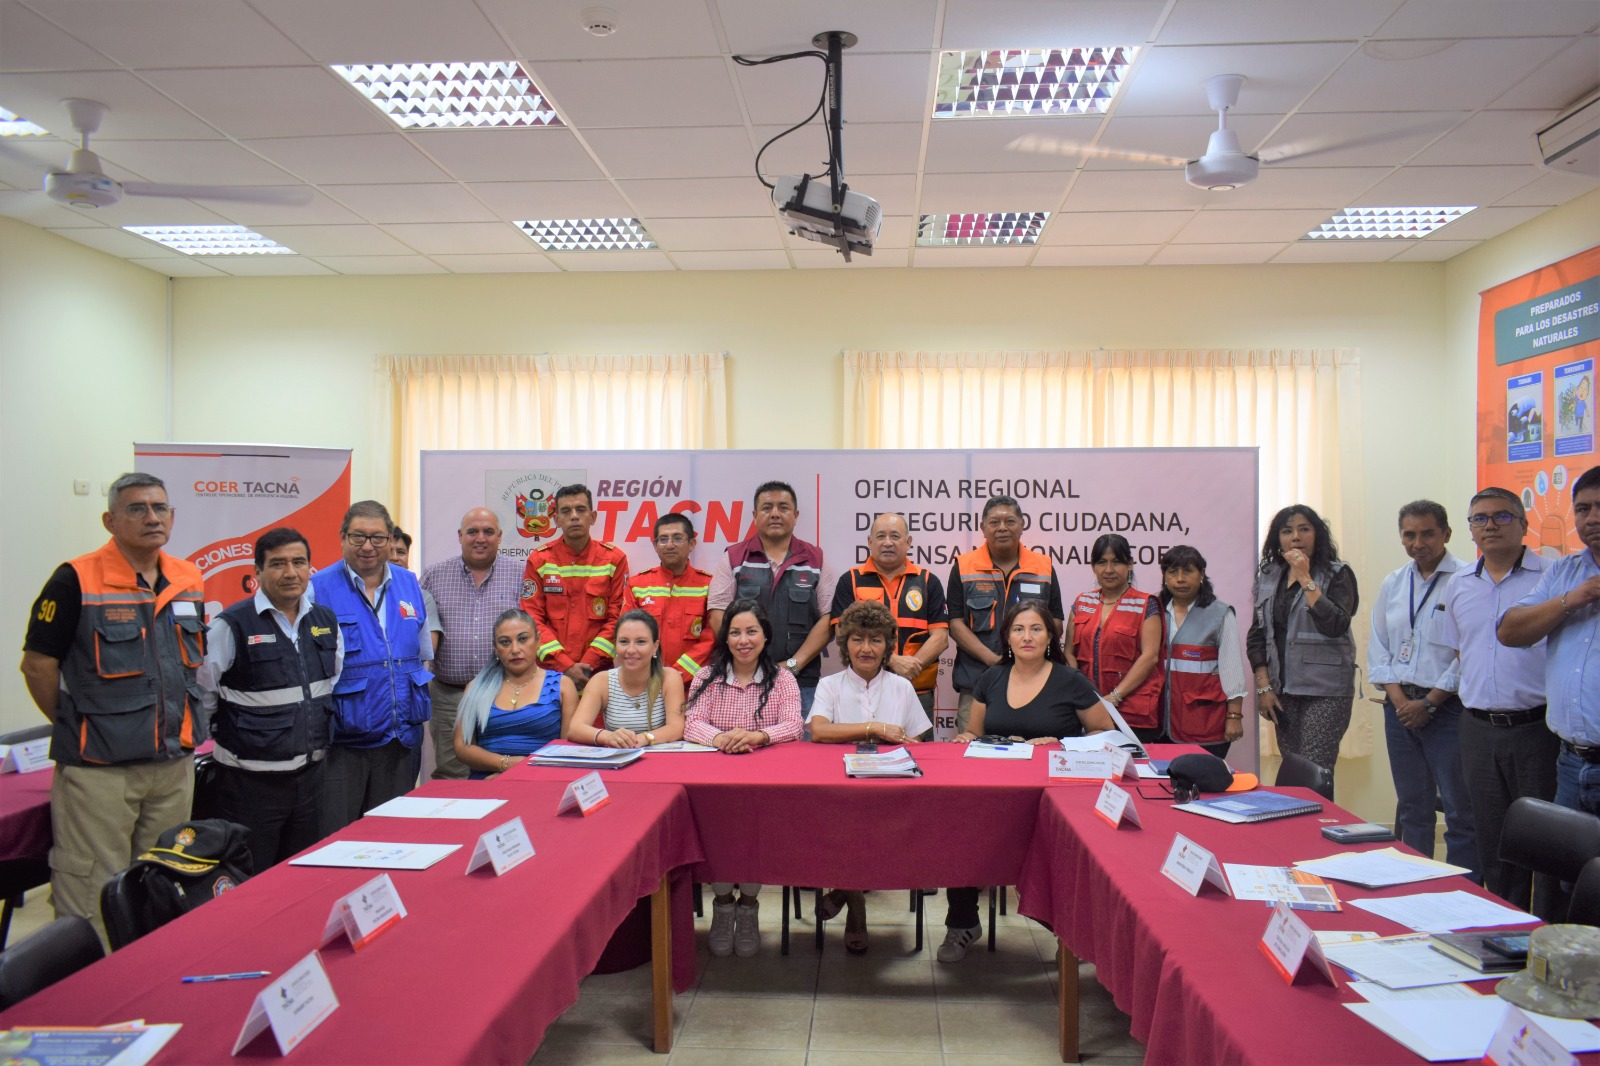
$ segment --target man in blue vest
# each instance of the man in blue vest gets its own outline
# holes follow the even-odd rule
[[[337,617],[344,647],[343,669],[334,690],[335,721],[324,773],[322,832],[325,836],[349,824],[367,811],[413,789],[420,769],[421,742],[431,711],[428,683],[433,676],[423,664],[433,658],[423,594],[413,573],[389,563],[394,524],[383,504],[369,500],[351,504],[340,527],[344,560],[312,577],[311,591],[314,602],[331,608]]]
[[[255,874],[288,858],[321,840],[320,815],[325,761],[330,741],[334,687],[340,674],[343,646],[337,617],[329,606],[313,604],[307,594],[311,575],[310,544],[299,531],[281,526],[263,535],[255,545],[256,594],[229,607],[209,626],[206,658],[197,675],[214,740],[215,780],[211,790],[216,816],[247,826]]]

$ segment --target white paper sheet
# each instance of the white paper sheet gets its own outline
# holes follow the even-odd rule
[[[713,746],[684,741],[674,741],[661,743],[642,749],[650,754],[661,753],[701,753],[718,751]]]
[[[428,819],[476,820],[484,817],[505,804],[507,800],[493,799],[401,796],[391,800],[367,812],[367,816]]]
[[[1431,948],[1428,935],[1409,935],[1325,946],[1325,953],[1332,962],[1362,977],[1394,990],[1481,980],[1500,975],[1485,975]]]
[[[981,744],[975,741],[969,743],[965,752],[965,757],[995,759],[1031,760],[1036,746],[1025,742],[1014,742],[1004,745]]]
[[[1431,1062],[1482,1059],[1509,1005],[1497,996],[1481,996],[1474,999],[1345,1003],[1346,1007],[1402,1044]],[[1531,1018],[1571,1052],[1600,1050],[1600,1030],[1586,1021],[1573,1021],[1530,1014]]]
[[[1334,879],[1374,888],[1391,886],[1468,873],[1466,869],[1413,856],[1402,855],[1393,847],[1364,852],[1345,852],[1320,859],[1299,861],[1293,864],[1298,868],[1328,879]]]
[[[462,847],[458,844],[430,844],[362,841],[335,841],[310,853],[290,860],[290,865],[415,870],[426,869]]]
[[[1490,901],[1461,890],[1448,892],[1422,893],[1407,896],[1351,900],[1351,905],[1384,917],[1415,930],[1433,933],[1453,932],[1458,930],[1529,924],[1539,921],[1536,917],[1525,912]]]
[[[1375,1002],[1396,1000],[1429,1001],[1456,999],[1477,999],[1482,995],[1465,983],[1432,985],[1406,989],[1392,989],[1376,982],[1358,980],[1349,982],[1348,987],[1366,1000]]]

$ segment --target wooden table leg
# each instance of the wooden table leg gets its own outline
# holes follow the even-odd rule
[[[660,885],[651,896],[652,976],[653,1017],[654,1025],[654,1052],[663,1054],[670,1053],[672,1046],[673,1024],[672,940],[670,874],[663,874]]]
[[[1078,959],[1064,944],[1058,940],[1059,1021],[1059,1046],[1062,1063],[1079,1061],[1080,1017],[1079,992],[1079,970]]]

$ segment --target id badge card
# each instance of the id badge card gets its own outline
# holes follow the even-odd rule
[[[1405,639],[1400,645],[1396,657],[1397,662],[1404,664],[1408,664],[1412,659],[1414,646],[1412,639]]]

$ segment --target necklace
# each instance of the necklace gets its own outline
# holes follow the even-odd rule
[[[519,705],[521,691],[525,688],[531,679],[526,679],[520,684],[512,682],[508,677],[506,683],[511,691],[511,708],[514,709]]]

